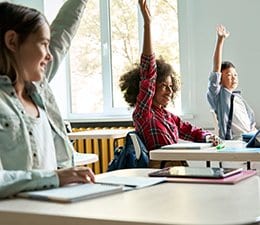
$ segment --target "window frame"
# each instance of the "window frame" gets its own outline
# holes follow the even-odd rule
[[[66,83],[65,87],[58,87],[64,90],[61,92],[65,94],[67,101],[63,101],[58,99],[58,104],[61,109],[61,111],[63,118],[72,121],[78,122],[89,121],[105,122],[114,121],[132,121],[132,116],[133,108],[113,108],[113,95],[112,72],[112,66],[111,43],[111,32],[110,9],[110,0],[105,1],[99,0],[100,8],[100,17],[101,35],[100,33],[101,41],[101,63],[103,86],[104,109],[103,113],[85,113],[87,114],[79,113],[72,113],[72,104],[71,85],[71,81],[69,55],[70,53],[66,56],[63,63],[60,67],[58,73],[54,79],[59,80],[62,73],[64,78],[64,73],[66,74],[65,78],[67,82]],[[138,25],[138,30],[139,54],[141,54],[143,39],[143,21],[139,6],[137,11]],[[57,85],[51,84],[54,88],[59,84],[59,81]],[[58,95],[55,94],[56,100]],[[59,91],[55,93],[60,93],[60,89]],[[47,4],[46,0],[43,1]]]

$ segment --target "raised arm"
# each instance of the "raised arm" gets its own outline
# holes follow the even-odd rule
[[[51,81],[55,75],[58,69],[60,64],[68,51],[72,40],[78,28],[85,9],[86,8],[86,4],[88,0],[67,0],[63,5],[51,25],[51,35],[50,50],[53,56],[53,59],[48,65],[46,76],[48,79],[48,81]]]
[[[148,56],[152,55],[153,51],[152,47],[151,32],[151,15],[148,7],[147,4],[146,0],[139,0],[139,4],[142,14],[144,22],[144,30],[143,47],[143,54],[147,56]]]
[[[223,25],[218,25],[216,29],[217,35],[217,40],[214,54],[213,58],[214,62],[213,68],[213,72],[221,72],[222,55],[224,42],[225,38],[227,38],[229,35],[230,34]]]

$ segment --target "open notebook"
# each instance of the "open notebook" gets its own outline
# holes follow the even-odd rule
[[[111,194],[121,192],[123,191],[123,187],[118,185],[96,184],[90,183],[86,183],[88,184],[75,184],[53,189],[34,191],[20,192],[22,193],[17,194],[18,197],[29,198],[33,199],[49,201],[53,201],[63,203],[75,202],[76,201],[89,199],[102,196]]]
[[[212,147],[212,143],[206,143],[190,142],[182,142],[184,143],[179,143],[168,145],[162,146],[161,149],[177,149],[175,150],[180,149],[200,149]]]
[[[116,176],[110,175],[112,176],[108,176],[101,178],[97,178],[97,183],[107,184],[116,185],[121,185],[123,186],[123,190],[130,190],[143,188],[158,184],[165,182],[166,178],[162,177],[148,177],[128,176]]]

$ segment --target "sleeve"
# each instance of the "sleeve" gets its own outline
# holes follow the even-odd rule
[[[212,109],[216,110],[217,100],[217,95],[219,94],[221,87],[220,83],[221,79],[221,74],[217,72],[211,72],[210,76],[209,77],[208,90],[207,95],[207,99]]]
[[[25,191],[43,189],[58,187],[59,185],[59,180],[57,174],[53,171],[31,170],[33,171],[17,170],[0,170],[0,199],[10,197],[20,192]]]
[[[153,97],[155,92],[156,78],[157,74],[156,73],[156,66],[155,55],[153,54],[150,56],[141,55],[140,76],[140,83],[139,92],[137,98],[136,109],[135,107],[136,116],[140,117],[147,116],[150,112],[150,110],[152,105]]]
[[[211,135],[212,133],[206,130],[201,129],[203,128],[199,128],[197,127],[192,125],[191,123],[182,121],[179,117],[177,117],[178,119],[176,124],[178,125],[179,133],[179,138],[182,138],[180,139],[196,142],[206,142],[206,137],[207,135]]]
[[[58,14],[52,23],[50,28],[51,30],[51,36],[50,49],[52,56],[53,54],[53,59],[48,65],[46,76],[49,82],[50,82],[56,73],[59,66],[69,49],[72,40],[77,30],[84,11],[86,6],[87,0],[67,0],[61,8],[58,13]]]

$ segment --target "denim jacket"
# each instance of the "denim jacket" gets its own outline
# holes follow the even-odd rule
[[[0,77],[0,198],[8,197],[21,191],[54,187],[59,186],[59,181],[55,172],[32,168],[33,157],[32,148],[33,143],[30,142],[30,132],[27,128],[28,122],[24,113],[23,108],[16,96],[15,91],[8,76],[2,74]],[[53,60],[49,63],[46,75],[42,81],[29,84],[27,88],[34,102],[46,112],[50,124],[55,134],[54,141],[57,159],[57,165],[62,168],[72,166],[72,155],[73,147],[68,139],[62,118],[49,84],[48,84],[54,76],[61,62],[69,49],[72,39],[75,34],[86,5],[87,0],[67,0],[60,10],[56,18],[51,25],[51,35],[50,50],[53,56]]]
[[[211,107],[215,112],[217,116],[218,121],[219,133],[220,138],[225,139],[229,114],[230,108],[230,101],[232,93],[220,85],[221,74],[217,72],[211,72],[209,79],[208,89],[207,96],[208,101]],[[243,102],[245,105],[250,121],[250,126],[252,127],[255,123],[255,119],[253,110],[250,107],[246,102],[241,96],[240,94],[234,93],[232,94],[234,94],[236,98],[240,98]],[[232,132],[230,128],[230,134],[231,139],[233,139]]]

